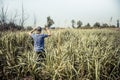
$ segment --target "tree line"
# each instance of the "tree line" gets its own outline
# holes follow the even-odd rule
[[[108,24],[106,23],[100,24],[100,22],[95,22],[92,27],[91,25],[89,24],[91,23],[87,23],[85,26],[81,26],[83,25],[82,21],[78,20],[77,22],[73,19],[72,21],[71,19],[71,24],[73,25],[70,25],[74,28],[79,28],[83,27],[88,28],[93,27],[91,28],[119,28],[119,24],[120,24],[118,19],[117,21],[117,26]],[[76,23],[76,27],[75,25]]]
[[[18,16],[17,12],[13,17],[9,18],[8,17],[8,13],[7,10],[8,12],[7,8],[6,10],[4,6],[0,8],[0,31],[13,30],[31,30],[33,27],[29,26],[26,27],[24,26],[27,19],[25,16],[24,11],[23,4],[22,6],[22,10],[21,17],[18,24],[17,22],[16,24],[16,19]],[[47,22],[44,27],[46,27],[50,28],[54,23],[53,18],[52,20],[50,16],[47,17]],[[34,20],[34,26],[36,25],[36,20]]]
[[[17,14],[17,13],[12,17],[9,19],[8,18],[7,9],[6,9],[3,7],[1,7],[0,12],[0,31],[11,30],[26,30],[24,29],[29,30],[33,29],[32,28],[31,26],[25,27],[24,28],[25,22],[27,19],[24,14],[24,9],[22,4],[22,12],[20,20],[18,25],[16,22],[15,22],[18,15]],[[82,27],[83,23],[81,20],[75,21],[74,19],[72,20],[71,21],[71,27],[74,28],[82,28],[80,27],[88,28],[92,28],[90,27],[95,28],[119,28],[119,20],[117,20],[117,26],[113,25],[110,25],[106,23],[102,24],[101,24],[98,22],[94,23],[93,27],[92,25],[91,27],[90,23],[87,23],[84,27],[83,25]],[[53,19],[49,16],[47,18],[47,22],[44,27],[52,28],[51,26],[55,23]],[[34,24],[36,24],[36,20],[34,20]],[[55,28],[56,27],[53,28],[54,30]]]

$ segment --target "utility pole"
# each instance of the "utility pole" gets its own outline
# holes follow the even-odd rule
[[[119,20],[117,20],[117,28],[119,28]]]

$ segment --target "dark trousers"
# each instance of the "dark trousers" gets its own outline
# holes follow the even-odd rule
[[[45,56],[45,51],[43,50],[39,51],[41,52],[36,52],[37,56],[37,62],[41,61],[39,62],[41,62],[45,61],[46,55]]]

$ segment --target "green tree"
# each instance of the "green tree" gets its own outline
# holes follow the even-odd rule
[[[90,27],[91,26],[90,23],[87,23],[86,27]]]
[[[97,22],[92,26],[95,27],[99,28],[101,26],[99,22]]]
[[[31,26],[27,26],[26,30],[32,30],[33,28]]]
[[[79,20],[77,23],[78,26],[76,27],[79,28],[84,24]]]
[[[74,19],[70,22],[72,23],[72,27],[75,28],[75,20]]]
[[[49,18],[51,17],[49,15],[47,18],[47,24],[44,26],[50,28],[54,23],[53,19]]]
[[[111,25],[110,28],[115,28],[116,26],[115,25]]]
[[[4,5],[3,7],[2,5],[0,12],[0,18],[1,26],[4,28],[7,21],[7,16],[8,18],[7,13],[8,9],[5,9]]]
[[[103,25],[102,23],[102,28],[108,28],[110,26],[106,23],[104,23]]]

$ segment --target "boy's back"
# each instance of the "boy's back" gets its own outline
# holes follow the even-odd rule
[[[48,37],[48,35],[46,34],[31,34],[32,39],[33,37],[34,43],[34,51],[37,52],[41,52],[39,51],[44,50],[44,38]]]
[[[49,37],[47,36],[51,36],[51,34],[49,30],[48,29],[47,27],[46,30],[47,34],[41,34],[42,29],[43,28],[39,27],[34,29],[28,34],[33,38],[34,42],[34,51],[36,52],[40,52],[44,50],[44,38]],[[32,33],[35,31],[36,31],[36,33]]]

